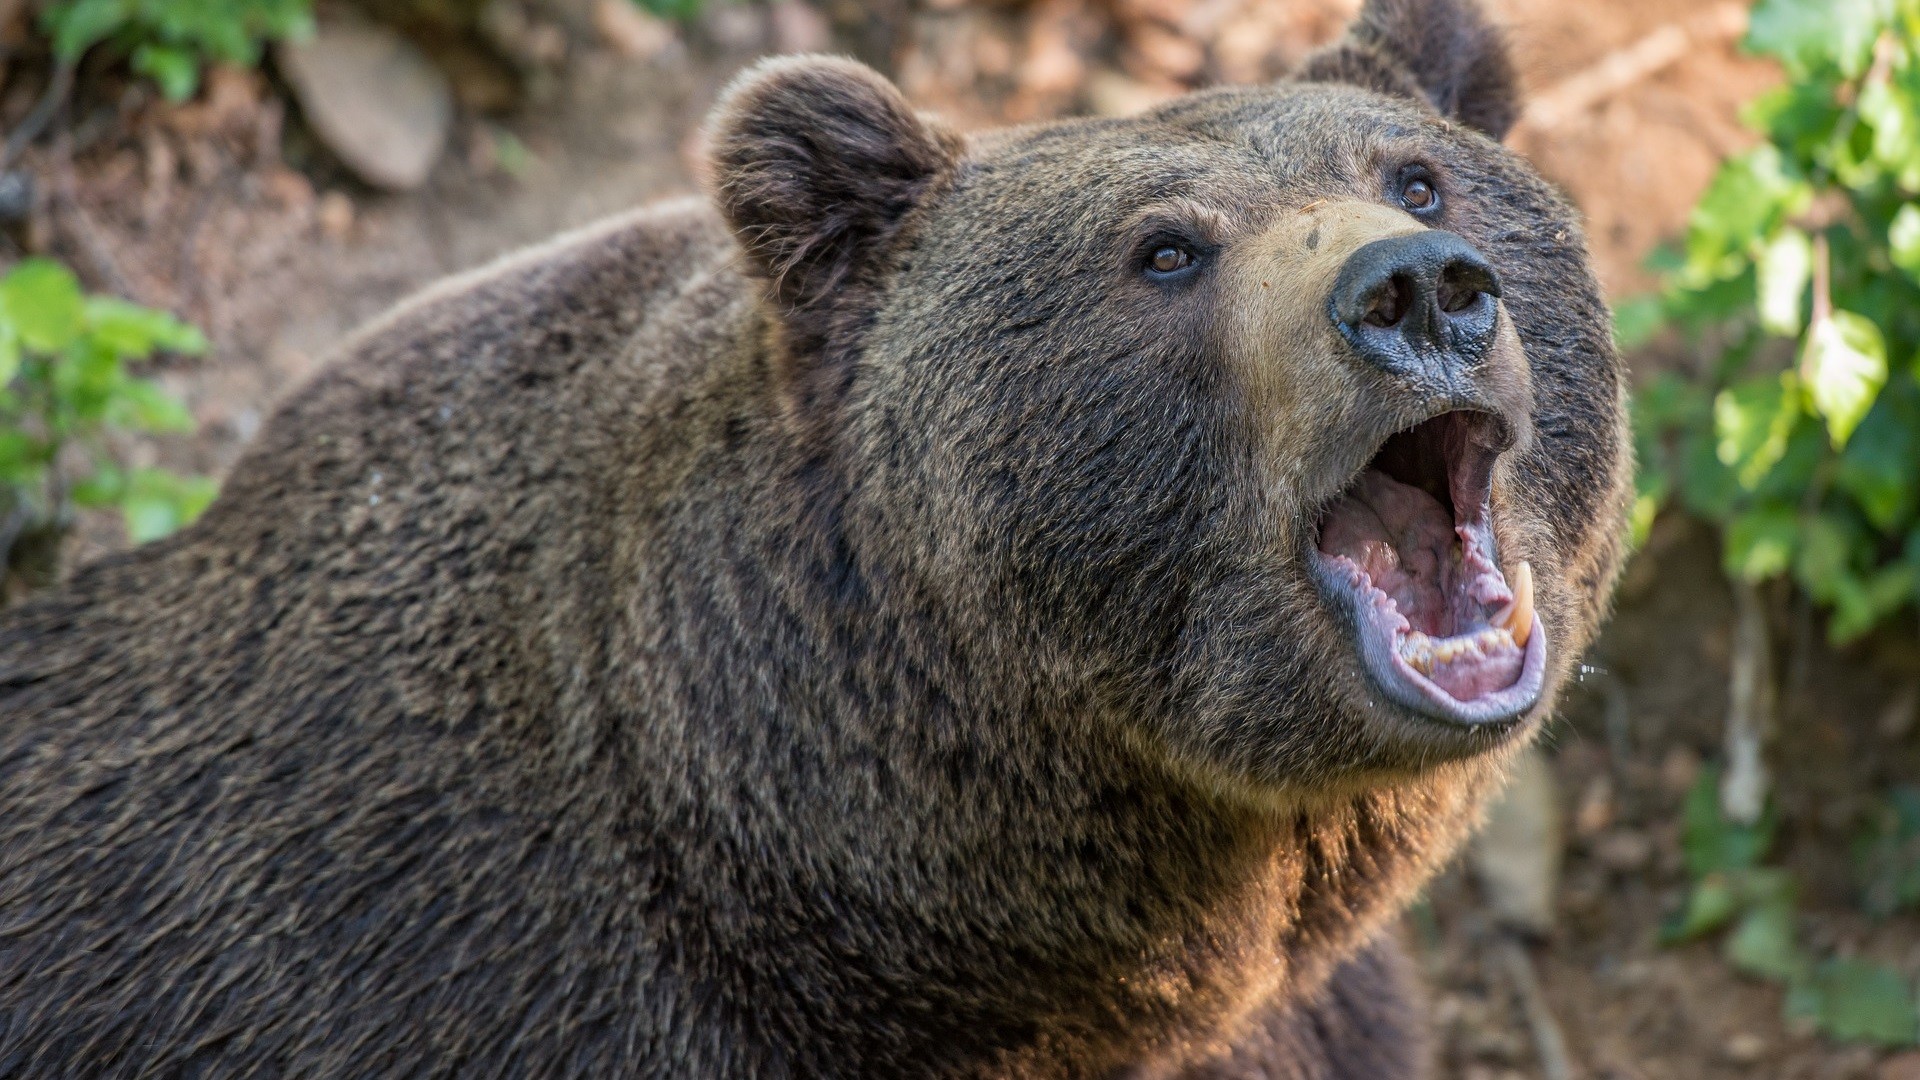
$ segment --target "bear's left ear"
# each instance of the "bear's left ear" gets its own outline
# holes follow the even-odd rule
[[[955,165],[961,146],[958,137],[918,116],[897,89],[877,72],[852,60],[818,55],[766,60],[738,77],[723,95],[709,123],[711,183],[715,200],[758,273],[771,281],[776,297],[790,310],[812,307],[850,282],[867,261],[884,251],[904,218],[931,185]]]
[[[1473,0],[1367,0],[1342,40],[1310,56],[1295,77],[1305,81],[1345,82],[1430,103],[1441,115],[1471,126],[1497,140],[1503,138],[1520,111],[1517,80],[1503,35],[1488,19]]]

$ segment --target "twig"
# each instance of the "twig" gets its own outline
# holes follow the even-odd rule
[[[48,123],[63,107],[72,88],[77,68],[77,60],[59,60],[54,68],[47,87],[42,96],[0,147],[0,169],[4,169],[39,136]]]
[[[1732,582],[1736,619],[1730,681],[1730,700],[1725,733],[1726,773],[1722,780],[1720,795],[1722,809],[1730,820],[1750,825],[1760,819],[1770,784],[1763,751],[1774,727],[1776,699],[1771,642],[1764,600],[1757,585],[1738,577]]]
[[[1576,1080],[1577,1074],[1561,1028],[1541,987],[1532,960],[1523,943],[1511,934],[1501,933],[1494,938],[1491,947],[1513,986],[1538,1056],[1544,1080]]]
[[[1519,125],[1535,130],[1550,130],[1674,64],[1705,43],[1737,37],[1745,31],[1748,16],[1744,4],[1722,3],[1683,23],[1667,24],[1605,57],[1534,98],[1523,114]]]

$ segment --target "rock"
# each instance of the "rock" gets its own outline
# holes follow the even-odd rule
[[[770,19],[776,50],[783,53],[803,53],[826,51],[831,45],[831,29],[825,16],[816,8],[803,0],[776,0],[770,7]]]
[[[1022,90],[1033,95],[1058,95],[1071,93],[1081,85],[1085,74],[1085,65],[1067,33],[1065,26],[1037,22],[1029,32],[1026,53],[1018,66],[1016,78]]]
[[[1136,114],[1168,100],[1172,95],[1166,89],[1145,83],[1113,70],[1104,68],[1095,71],[1087,80],[1086,94],[1089,107],[1095,115],[1116,117]]]
[[[764,49],[769,35],[768,19],[763,10],[752,8],[745,5],[721,4],[709,4],[700,16],[700,24],[712,41],[724,50],[735,52],[750,52]]]
[[[1685,795],[1693,786],[1702,765],[1699,755],[1686,746],[1674,746],[1667,753],[1660,764],[1660,779],[1662,787],[1674,795]]]
[[[445,148],[452,117],[452,95],[446,78],[417,50],[389,29],[356,21],[334,20],[322,23],[308,41],[281,45],[278,54],[280,70],[287,78],[307,120],[322,140],[360,177],[376,187],[406,191],[421,186]]]
[[[276,166],[264,172],[259,181],[260,191],[270,202],[284,209],[298,211],[303,211],[312,206],[316,198],[316,194],[310,181],[301,173],[283,166]]]
[[[1593,853],[1597,861],[1609,870],[1621,873],[1632,873],[1642,870],[1652,861],[1654,846],[1652,839],[1643,832],[1622,828],[1606,834],[1597,839],[1593,846]]]
[[[1920,1051],[1909,1050],[1894,1055],[1880,1062],[1876,1074],[1876,1080],[1920,1080]]]
[[[1907,682],[1893,697],[1882,712],[1876,725],[1877,729],[1882,736],[1890,741],[1898,741],[1905,738],[1914,728],[1916,716],[1920,714],[1920,680]]]
[[[632,0],[597,0],[593,9],[593,25],[602,39],[625,57],[643,60],[652,59],[669,49],[677,40],[674,29],[666,22],[644,11]]]
[[[0,225],[11,225],[26,221],[35,206],[33,176],[24,170],[12,170],[0,174]]]
[[[1507,787],[1489,810],[1488,820],[1470,849],[1470,860],[1486,900],[1496,920],[1510,929],[1533,935],[1546,935],[1555,926],[1555,902],[1563,851],[1563,835],[1560,806],[1551,765],[1538,748],[1530,748],[1516,759]]]
[[[1134,28],[1129,36],[1128,49],[1124,55],[1130,67],[1140,69],[1135,73],[1150,78],[1157,77],[1184,83],[1197,79],[1205,68],[1206,52],[1201,44],[1174,31],[1151,23],[1143,23]]]
[[[316,211],[316,219],[324,235],[335,242],[343,241],[351,231],[356,216],[353,202],[343,193],[334,190],[320,197]]]
[[[1724,1057],[1730,1062],[1737,1065],[1752,1065],[1760,1061],[1770,1048],[1767,1042],[1763,1037],[1750,1032],[1737,1032],[1727,1038],[1722,1048]]]
[[[1612,783],[1608,776],[1602,773],[1593,777],[1586,786],[1577,804],[1574,821],[1574,834],[1583,838],[1592,838],[1602,833],[1612,824],[1615,810]]]

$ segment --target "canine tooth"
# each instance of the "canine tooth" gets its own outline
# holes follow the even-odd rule
[[[1530,563],[1521,560],[1514,568],[1510,583],[1514,598],[1512,603],[1500,618],[1500,622],[1510,634],[1515,644],[1524,649],[1530,635],[1534,612],[1534,594],[1533,579]]]

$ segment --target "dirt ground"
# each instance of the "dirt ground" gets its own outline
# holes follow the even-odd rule
[[[644,58],[621,52],[588,18],[555,21],[569,35],[565,59],[538,90],[501,96],[486,65],[452,65],[461,106],[450,153],[421,192],[380,196],[356,184],[301,125],[272,76],[220,74],[200,101],[177,109],[124,93],[78,116],[68,142],[44,145],[28,162],[44,184],[28,244],[60,252],[99,287],[180,312],[208,329],[214,353],[158,372],[204,424],[200,437],[128,444],[134,458],[220,474],[284,395],[346,334],[411,289],[558,231],[652,199],[695,190],[696,125],[727,77],[755,56],[822,33],[781,5],[719,7]],[[1655,928],[1682,896],[1678,808],[1702,761],[1716,756],[1726,699],[1731,613],[1710,536],[1669,520],[1630,570],[1616,615],[1547,746],[1569,830],[1556,931],[1526,948],[1521,972],[1464,870],[1447,874],[1407,923],[1432,983],[1446,1076],[1472,1080],[1545,1076],[1523,986],[1530,970],[1578,1077],[1619,1080],[1756,1077],[1915,1080],[1920,1060],[1829,1043],[1783,1022],[1780,990],[1733,975],[1710,945],[1659,948]],[[1582,205],[1604,283],[1618,296],[1648,287],[1640,260],[1678,227],[1717,159],[1748,141],[1735,119],[1738,105],[1776,78],[1768,66],[1738,55],[1739,5],[1653,0],[1574,5],[1538,0],[1487,0],[1511,33],[1533,103],[1510,141]],[[835,41],[890,69],[919,102],[975,126],[1076,112],[1122,112],[1209,80],[1271,78],[1338,30],[1358,0],[1061,0],[984,4],[945,0],[868,7],[851,1],[821,9]],[[1920,657],[1911,633],[1883,635],[1838,657],[1819,644],[1818,624],[1776,597],[1787,657],[1779,756],[1797,763],[1784,791],[1785,857],[1806,890],[1806,932],[1818,946],[1920,970],[1920,928],[1910,916],[1874,923],[1859,915],[1844,852],[1871,790],[1920,766],[1910,730]],[[72,552],[81,559],[122,542],[109,522],[90,522]],[[0,120],[25,111],[22,86],[0,92]],[[1648,367],[1684,358],[1644,356]]]

